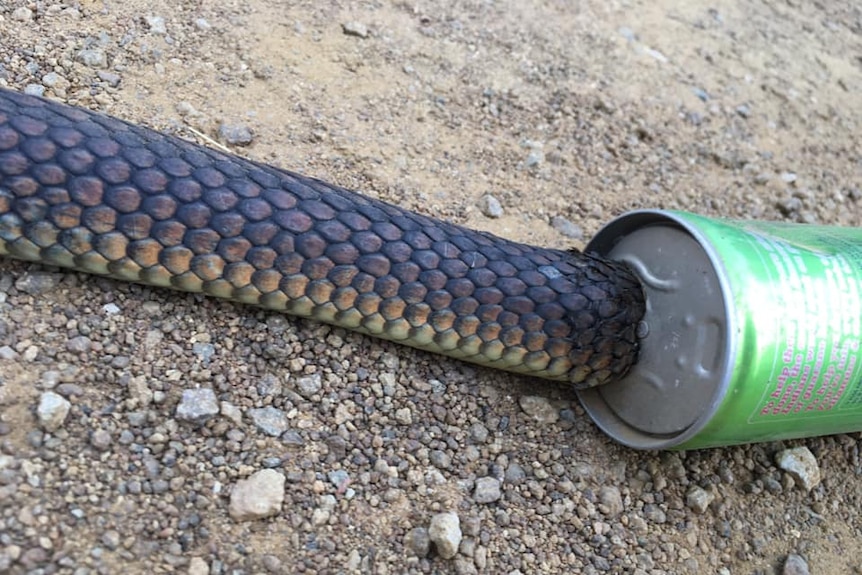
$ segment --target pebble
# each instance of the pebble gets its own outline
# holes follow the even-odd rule
[[[219,413],[219,403],[213,390],[208,388],[197,388],[183,390],[181,400],[176,409],[176,415],[177,419],[200,425],[204,423]]]
[[[443,469],[449,468],[451,464],[451,458],[445,451],[439,450],[432,450],[429,455],[429,460],[435,467]]]
[[[667,519],[666,514],[663,510],[656,505],[652,504],[648,504],[643,506],[643,516],[650,521],[656,523],[661,524],[665,523]]]
[[[807,447],[802,446],[783,450],[776,454],[775,459],[777,465],[792,477],[798,486],[810,491],[820,483],[821,479],[821,475],[817,460]]]
[[[484,504],[493,502],[499,500],[501,497],[501,485],[499,480],[491,477],[483,477],[476,481],[473,498],[477,503]]]
[[[39,403],[37,409],[37,415],[40,425],[45,431],[54,432],[62,426],[71,408],[71,403],[66,399],[60,395],[52,391],[48,391],[41,394]]]
[[[112,87],[116,87],[120,84],[121,80],[121,76],[115,73],[101,70],[97,72],[97,77],[101,80],[105,82]]]
[[[29,84],[24,87],[23,92],[28,95],[40,97],[44,96],[46,88],[42,85],[38,84]]]
[[[609,517],[614,517],[619,515],[624,510],[624,506],[620,489],[614,486],[602,486],[599,491],[599,499],[600,503],[599,510],[605,515]]]
[[[198,30],[205,31],[210,30],[212,27],[210,23],[204,18],[198,18],[193,21],[195,26]]]
[[[70,339],[66,343],[66,349],[70,352],[80,354],[86,353],[92,349],[92,340],[86,336],[77,336]]]
[[[540,396],[530,396],[524,395],[519,398],[519,404],[522,410],[540,424],[551,424],[559,421],[559,411],[551,402],[548,398]]]
[[[309,398],[320,391],[322,384],[321,376],[315,373],[311,375],[300,377],[297,381],[297,389],[300,395],[306,398]]]
[[[432,517],[428,531],[428,535],[430,539],[434,544],[438,554],[445,559],[451,559],[457,554],[462,538],[462,533],[460,527],[460,521],[458,515],[453,512],[438,513]]]
[[[369,34],[367,26],[361,22],[353,21],[342,23],[342,30],[345,35],[363,38],[367,38]]]
[[[256,472],[246,479],[237,482],[230,495],[229,512],[231,518],[238,522],[247,521],[269,517],[276,515],[280,512],[285,494],[284,490],[286,480],[284,475],[272,469],[265,469]]]
[[[577,240],[582,240],[584,237],[584,230],[579,225],[575,224],[563,216],[553,216],[551,219],[551,225],[553,228],[564,236]]]
[[[526,473],[522,466],[517,463],[513,462],[507,466],[504,477],[507,483],[511,483],[517,485],[524,481],[526,477]]]
[[[431,541],[429,535],[428,530],[423,527],[416,527],[407,532],[403,541],[404,546],[412,552],[416,556],[421,558],[427,556],[430,550],[430,545]]]
[[[90,436],[90,444],[96,449],[100,451],[104,451],[110,448],[112,441],[111,434],[107,430],[101,429],[95,429]]]
[[[203,558],[199,557],[192,557],[189,562],[188,571],[187,570],[188,575],[210,575],[210,569],[208,563]]]
[[[696,513],[703,514],[708,508],[716,496],[711,492],[704,489],[698,486],[695,486],[690,489],[686,495],[686,505]]]
[[[809,566],[803,557],[795,554],[789,554],[786,559],[782,571],[782,575],[809,575]]]
[[[334,470],[329,472],[327,476],[329,480],[336,488],[340,488],[348,483],[350,479],[349,475],[346,471],[342,470]]]
[[[235,424],[238,425],[242,423],[242,413],[240,408],[227,401],[222,401],[220,404],[220,414]]]
[[[99,49],[83,49],[77,53],[77,60],[86,66],[94,68],[101,68],[106,66],[107,60],[105,53]]]
[[[5,346],[0,346],[0,359],[5,360],[12,360],[16,359],[20,356],[14,349],[7,345],[3,345]]]
[[[247,146],[251,144],[254,138],[253,131],[248,126],[239,124],[221,124],[218,129],[218,136],[220,140],[230,145],[241,146]]]
[[[27,22],[33,19],[33,15],[32,11],[28,8],[23,6],[16,9],[12,12],[12,19],[23,22]]]
[[[58,284],[61,276],[58,274],[43,272],[33,272],[24,275],[14,283],[16,289],[30,295],[41,295],[53,291]]]
[[[410,425],[413,421],[411,408],[405,407],[396,410],[395,414],[395,418],[398,423],[402,425]]]
[[[483,215],[490,218],[498,218],[502,216],[504,212],[499,200],[490,194],[486,194],[481,197],[478,204],[479,208]]]
[[[256,428],[268,435],[272,437],[277,437],[284,433],[289,427],[287,416],[283,411],[273,407],[269,406],[262,408],[248,410],[248,414]]]
[[[159,16],[146,16],[145,20],[151,32],[158,35],[166,35],[167,31],[166,24],[164,18]]]

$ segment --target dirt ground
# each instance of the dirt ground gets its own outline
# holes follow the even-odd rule
[[[12,573],[493,573],[780,574],[788,553],[803,556],[815,574],[862,573],[862,481],[858,434],[682,453],[637,452],[603,437],[566,388],[482,369],[339,330],[221,302],[0,259],[0,345],[11,348],[0,362],[0,567]],[[204,143],[216,139],[241,155],[318,177],[421,212],[540,246],[580,247],[610,218],[637,208],[674,208],[708,215],[859,226],[862,218],[862,7],[856,2],[611,0],[333,2],[112,0],[6,0],[0,4],[0,84],[94,109]],[[228,495],[237,481],[267,466],[287,476],[285,503],[277,516],[235,523],[228,515]],[[236,422],[222,415],[197,428],[174,417],[183,389],[209,387],[244,414]],[[774,464],[774,453],[796,444],[811,449],[824,477],[810,493],[799,488]],[[454,560],[422,548],[423,530],[441,510],[457,512],[465,538]],[[58,385],[73,407],[63,427],[52,433],[41,431],[34,413],[41,392]],[[272,438],[249,421],[248,411],[269,405],[287,414],[290,430]],[[502,497],[489,503],[476,498],[477,478],[500,478]],[[524,411],[524,397],[538,396],[553,413],[543,422]],[[695,485],[715,498],[701,513],[686,499]],[[491,219],[479,208],[486,193],[500,201],[503,216]],[[250,145],[227,144],[224,131],[250,129]],[[319,375],[321,388],[305,395],[294,388],[299,379]]]

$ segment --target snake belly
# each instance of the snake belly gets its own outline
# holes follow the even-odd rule
[[[646,308],[640,280],[623,264],[576,252],[525,245],[422,215],[321,181],[214,150],[88,110],[0,89],[0,255],[141,283],[209,295],[281,311],[486,366],[590,388],[622,377],[636,360],[639,346],[635,329]]]

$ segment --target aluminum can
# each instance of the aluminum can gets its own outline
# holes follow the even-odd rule
[[[859,352],[862,339],[862,230],[787,223],[713,219],[682,212],[650,210],[627,213],[605,226],[588,245],[586,251],[629,263],[643,282],[648,308],[640,328],[642,348],[635,368],[620,382],[578,392],[582,404],[600,428],[624,445],[644,449],[692,449],[850,432],[862,430],[862,363]]]

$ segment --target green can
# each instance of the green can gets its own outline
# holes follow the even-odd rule
[[[862,363],[859,352],[862,339],[862,230],[797,224],[712,219],[680,211],[633,211],[605,226],[588,245],[586,251],[629,263],[643,281],[648,307],[642,326],[642,346],[638,363],[623,381],[579,392],[580,401],[599,427],[624,445],[644,449],[692,449],[858,431],[862,431]]]

